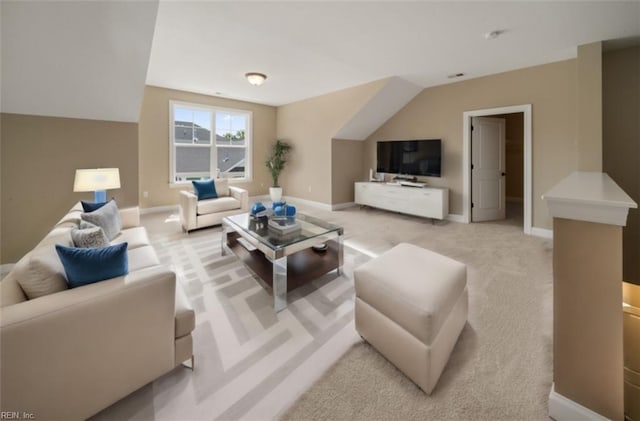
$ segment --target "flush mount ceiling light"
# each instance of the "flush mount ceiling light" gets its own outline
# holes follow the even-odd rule
[[[265,74],[256,72],[250,72],[245,74],[245,76],[250,84],[254,85],[255,86],[259,86],[263,84],[267,77]]]

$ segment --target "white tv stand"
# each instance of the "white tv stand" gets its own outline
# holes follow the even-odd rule
[[[410,187],[397,184],[389,184],[377,182],[355,182],[355,203],[406,214],[442,220],[448,216],[448,189],[436,187]]]

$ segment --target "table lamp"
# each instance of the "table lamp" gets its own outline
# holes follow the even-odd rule
[[[77,169],[75,174],[74,187],[74,192],[81,192],[94,191],[94,201],[97,203],[102,202],[106,202],[106,189],[117,189],[121,187],[120,185],[119,168],[100,168],[98,169]]]

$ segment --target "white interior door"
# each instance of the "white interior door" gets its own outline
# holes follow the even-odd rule
[[[472,167],[471,173],[472,201],[472,221],[477,222],[504,219],[506,215],[505,206],[505,120],[500,118],[478,117],[472,117],[471,143]]]

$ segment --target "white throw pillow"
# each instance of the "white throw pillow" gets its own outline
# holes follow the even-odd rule
[[[82,213],[82,220],[89,222],[100,227],[104,232],[109,240],[113,240],[121,231],[121,222],[118,207],[113,199],[97,210],[87,213]]]
[[[64,269],[60,260],[53,246],[47,246],[33,249],[26,267],[17,274],[18,282],[28,299],[32,299],[68,289]]]
[[[229,196],[229,192],[228,179],[224,178],[217,178],[214,180],[215,184],[216,192],[219,197],[222,196]]]

